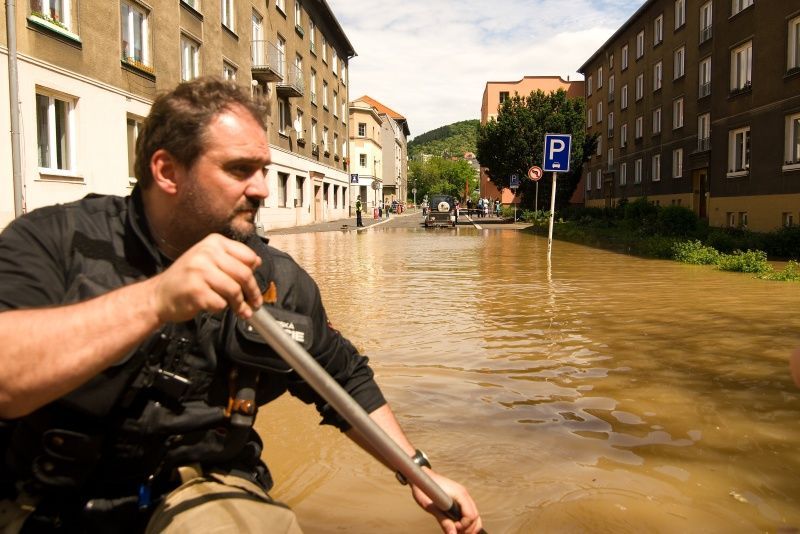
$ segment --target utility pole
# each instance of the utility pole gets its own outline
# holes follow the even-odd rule
[[[17,57],[15,0],[6,0],[6,17],[8,52],[9,103],[10,109],[12,165],[15,214],[16,218],[25,213],[26,209],[23,181],[22,177],[20,156],[21,152],[20,143],[19,106]]]

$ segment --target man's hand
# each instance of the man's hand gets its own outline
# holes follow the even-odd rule
[[[262,306],[262,296],[252,272],[262,263],[260,257],[251,249],[242,243],[228,239],[218,234],[211,234],[184,253],[168,269],[151,280],[154,286],[153,296],[156,313],[161,322],[179,322],[191,319],[201,311],[218,312],[228,306],[241,317],[248,318],[252,315],[252,309]]]
[[[412,486],[412,494],[419,505],[437,518],[444,534],[478,534],[482,528],[482,522],[475,503],[465,488],[459,484],[428,469],[424,470],[443,491],[449,495],[459,504],[462,514],[461,520],[455,522],[446,516],[442,511],[438,509],[427,495],[420,489]]]

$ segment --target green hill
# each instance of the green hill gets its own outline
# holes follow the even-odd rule
[[[411,158],[421,154],[429,154],[439,156],[461,156],[466,152],[476,152],[476,137],[479,120],[465,120],[440,127],[417,136],[408,143],[408,153]]]

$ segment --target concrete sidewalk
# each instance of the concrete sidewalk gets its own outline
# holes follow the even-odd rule
[[[270,229],[264,233],[268,236],[275,235],[283,235],[305,233],[337,231],[366,231],[373,227],[379,226],[388,222],[398,217],[405,217],[415,215],[421,215],[421,210],[417,209],[411,209],[399,214],[391,214],[389,218],[375,219],[364,214],[362,218],[363,227],[359,228],[356,225],[356,219],[355,217],[317,223],[294,227]]]

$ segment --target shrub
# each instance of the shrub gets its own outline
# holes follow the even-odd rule
[[[641,223],[650,223],[656,220],[660,208],[654,204],[648,201],[646,197],[640,197],[633,201],[625,203],[623,206],[623,215],[626,220],[635,221]]]
[[[665,259],[669,259],[672,257],[672,253],[675,242],[674,238],[656,235],[641,240],[635,247],[630,247],[633,249],[639,254],[646,256]]]
[[[800,282],[800,263],[790,260],[786,267],[781,271],[769,271],[758,275],[758,277],[769,280],[784,281],[795,281]]]
[[[732,254],[725,254],[721,256],[718,265],[721,270],[738,272],[753,273],[765,273],[773,270],[767,260],[767,256],[765,252],[758,250],[749,250],[746,252],[736,251]]]
[[[771,257],[775,257],[796,259],[800,259],[800,226],[795,226],[791,227],[785,227],[777,231],[764,236],[764,248]]]
[[[691,264],[708,265],[716,265],[720,259],[720,253],[712,247],[703,245],[699,240],[691,240],[687,241],[681,241],[674,243],[672,250],[672,258],[678,261]]]
[[[698,227],[698,218],[692,210],[679,206],[667,206],[658,211],[656,226],[657,233],[667,236],[686,237],[696,234]]]

